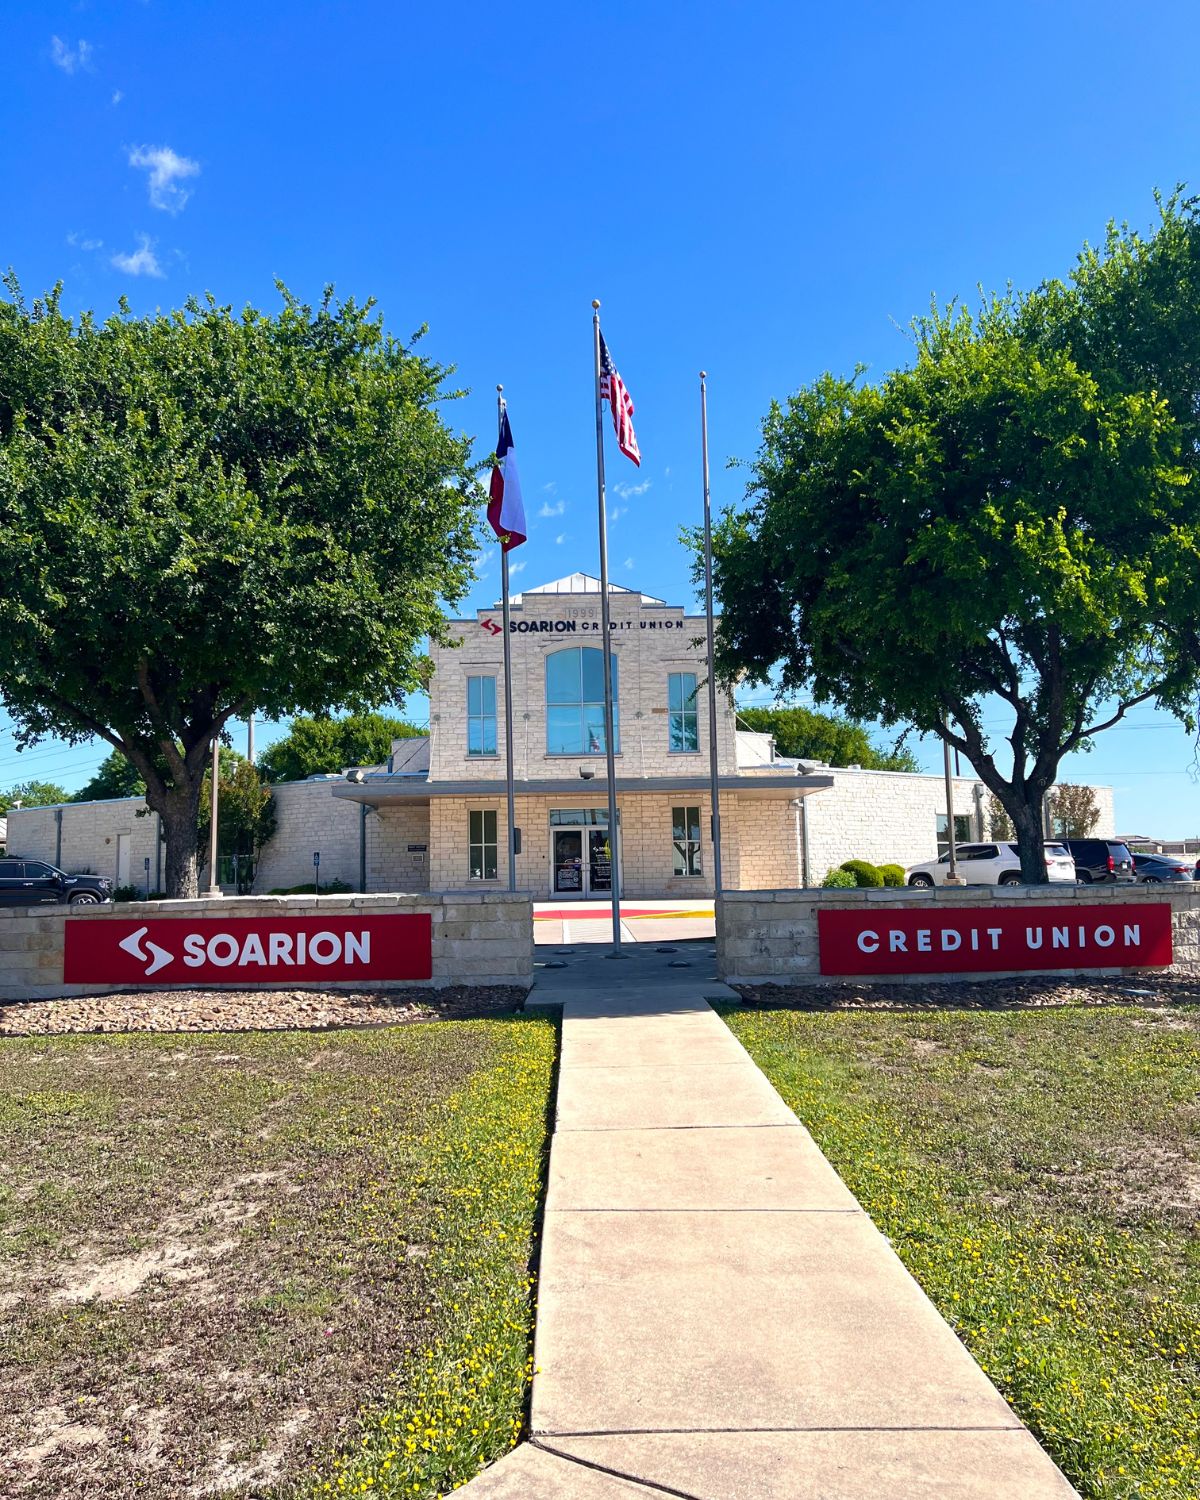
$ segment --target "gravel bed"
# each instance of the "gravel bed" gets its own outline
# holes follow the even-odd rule
[[[193,990],[143,991],[0,1004],[0,1036],[141,1032],[220,1032],[323,1029],[405,1024],[443,1019],[475,1019],[514,1011],[523,1004],[527,991],[519,986],[452,986],[437,990],[402,988],[356,992],[329,990],[227,991]]]
[[[1105,978],[1048,977],[961,982],[932,982],[927,985],[847,982],[816,985],[734,984],[746,1006],[767,1009],[827,1010],[848,1009],[1025,1009],[1068,1006],[1151,1006],[1200,1004],[1200,974],[1162,976],[1146,975]]]

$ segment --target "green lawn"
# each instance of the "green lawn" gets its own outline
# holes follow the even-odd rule
[[[1200,1009],[1177,1009],[1087,1008],[992,1013],[750,1010],[725,1017],[961,1337],[1084,1496],[1092,1497],[1200,1496]]]
[[[533,1323],[529,1267],[543,1177],[555,1027],[545,1019],[505,1018],[329,1033],[33,1038],[0,1041],[0,1489],[15,1496],[372,1495],[436,1496],[450,1490],[514,1444],[523,1423]]]

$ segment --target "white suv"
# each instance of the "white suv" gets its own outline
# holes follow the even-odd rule
[[[958,873],[969,885],[1017,885],[1022,883],[1018,844],[1004,842],[959,845],[956,850]],[[1044,847],[1048,878],[1051,883],[1074,883],[1077,879],[1074,861],[1065,846],[1060,843],[1047,843]],[[912,866],[907,873],[907,884],[912,887],[929,888],[944,884],[949,873],[949,853],[937,859]]]

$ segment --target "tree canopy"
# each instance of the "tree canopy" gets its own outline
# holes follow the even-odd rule
[[[58,784],[47,781],[34,779],[15,784],[6,791],[0,791],[0,815],[4,814],[12,808],[15,803],[20,802],[23,807],[39,807],[52,806],[70,800],[67,792]]]
[[[112,799],[145,795],[146,788],[145,783],[136,769],[120,751],[112,750],[89,781],[72,796],[71,801],[81,802]]]
[[[914,755],[905,749],[882,751],[873,744],[866,727],[841,716],[826,714],[802,707],[746,708],[738,709],[738,722],[747,729],[768,733],[774,737],[777,753],[785,757],[818,760],[836,767],[859,765],[865,769],[912,772],[921,769]]]
[[[715,573],[722,609],[718,654],[723,674],[761,680],[779,663],[784,681],[863,719],[913,725],[959,748],[1014,822],[1026,880],[1045,881],[1040,812],[1060,761],[1142,701],[1155,700],[1191,722],[1200,659],[1200,521],[1196,475],[1200,419],[1200,228],[1194,203],[1176,198],[1161,204],[1161,224],[1148,238],[1113,228],[1103,252],[1085,251],[1069,282],[986,300],[979,310],[937,309],[914,325],[915,362],[875,383],[827,374],[768,413],[745,507],[724,515],[715,542]],[[999,700],[1012,720],[1002,751],[984,720],[984,705]]]
[[[193,300],[176,312],[137,319],[126,308],[101,323],[88,313],[74,322],[62,309],[58,290],[28,305],[11,277],[0,305],[0,568],[6,625],[0,636],[0,694],[23,745],[54,733],[74,742],[96,734],[125,755],[141,777],[166,832],[168,893],[194,892],[197,807],[206,764],[224,724],[253,710],[271,719],[398,701],[425,682],[424,636],[441,637],[444,604],[459,600],[470,582],[480,494],[467,437],[450,431],[443,418],[449,371],[386,334],[372,306],[326,297],[312,309],[281,288],[282,308],[274,315]]]
[[[341,718],[297,716],[292,722],[288,735],[266,748],[257,760],[265,780],[272,782],[292,781],[323,773],[337,773],[347,767],[385,764],[394,739],[420,737],[426,732],[402,719],[377,712],[349,714]]]

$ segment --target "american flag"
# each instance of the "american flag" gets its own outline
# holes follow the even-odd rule
[[[640,453],[632,422],[634,404],[613,362],[602,333],[600,337],[600,397],[609,401],[618,445],[620,449],[635,465],[640,467]]]

